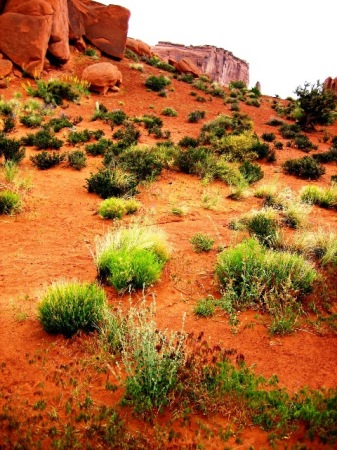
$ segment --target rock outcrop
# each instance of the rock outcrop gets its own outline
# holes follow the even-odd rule
[[[0,80],[5,77],[9,75],[12,71],[13,65],[11,61],[0,58]]]
[[[337,77],[333,79],[332,77],[328,77],[324,82],[325,83],[323,85],[325,89],[328,89],[332,91],[337,95]]]
[[[244,81],[248,86],[249,80],[249,64],[245,61],[236,57],[229,51],[209,45],[199,46],[186,46],[179,44],[175,44],[167,42],[160,42],[152,48],[153,53],[157,55],[165,61],[173,60],[178,62],[186,57],[194,63],[201,73],[207,74],[212,80],[217,82],[224,86],[228,85],[232,81]]]
[[[197,78],[198,77],[202,74],[202,73],[196,65],[188,58],[183,58],[178,61],[169,58],[168,63],[169,61],[169,64],[173,65],[177,71],[177,72],[190,74]]]
[[[151,47],[147,44],[140,40],[128,37],[126,43],[126,48],[132,51],[138,55],[140,56],[144,56],[151,57],[152,54]]]
[[[82,76],[82,80],[86,81],[90,83],[90,90],[105,95],[109,89],[119,91],[118,87],[122,82],[122,75],[117,66],[114,65],[108,62],[103,62],[90,65],[83,70]]]
[[[47,54],[51,62],[58,64],[65,64],[70,57],[69,38],[82,43],[83,49],[85,48],[84,37],[103,52],[114,58],[119,59],[123,57],[127,37],[128,23],[131,11],[120,6],[112,5],[107,6],[91,0],[0,0],[0,51],[6,55],[11,61],[32,76],[40,76],[45,64]]]

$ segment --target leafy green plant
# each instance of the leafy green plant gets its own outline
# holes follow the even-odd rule
[[[124,122],[123,127],[113,134],[113,137],[119,141],[118,143],[118,147],[122,150],[127,148],[133,145],[137,144],[139,138],[141,134],[139,130],[136,128],[132,122]]]
[[[67,159],[69,166],[76,170],[80,170],[86,166],[86,156],[83,151],[77,150],[74,151],[67,154]]]
[[[46,151],[42,151],[42,152],[36,155],[30,157],[30,159],[34,166],[38,167],[41,170],[46,170],[57,165],[58,165],[66,159],[66,155],[55,152],[50,153]]]
[[[245,179],[248,183],[248,184],[252,184],[260,180],[264,177],[264,174],[260,166],[261,165],[251,163],[250,161],[246,161],[239,166],[239,170]]]
[[[85,129],[86,130],[78,131],[70,131],[69,135],[68,136],[68,142],[73,145],[80,143],[84,143],[89,141],[92,137],[95,137],[96,139],[100,139],[104,133],[100,129],[99,131],[98,129],[99,133]]]
[[[317,145],[314,145],[306,135],[302,133],[297,133],[295,137],[294,136],[293,144],[295,147],[303,151],[308,153],[309,152],[313,149],[317,149]]]
[[[151,75],[151,76],[147,78],[145,82],[145,86],[149,89],[153,91],[158,92],[162,91],[165,87],[171,84],[171,81],[166,77],[162,75],[160,75],[157,77],[153,75]]]
[[[50,79],[48,82],[41,79],[36,81],[36,88],[32,87],[29,82],[25,87],[26,92],[30,95],[34,97],[39,97],[43,99],[46,104],[59,105],[63,104],[63,100],[67,100],[73,102],[78,101],[82,92],[88,95],[89,94],[88,87],[85,83],[78,80],[64,81]]]
[[[264,141],[269,142],[273,142],[276,138],[275,134],[273,133],[268,133],[266,132],[261,135],[261,136]]]
[[[193,246],[195,252],[198,253],[204,252],[208,252],[213,248],[214,240],[211,236],[202,233],[198,233],[191,237],[190,241]]]
[[[110,139],[101,138],[97,142],[90,144],[86,144],[85,149],[86,153],[92,155],[92,156],[103,155],[112,147],[113,143]]]
[[[120,166],[125,170],[130,173],[136,178],[138,182],[151,179],[152,181],[161,174],[164,164],[158,147],[146,147],[135,146],[127,148],[120,156],[119,161]]]
[[[93,48],[91,48],[87,47],[84,51],[84,55],[91,57],[94,59],[99,59],[99,57],[95,49]]]
[[[125,214],[131,214],[135,213],[139,208],[141,204],[132,198],[128,199],[120,198],[116,198],[112,197],[105,200],[100,204],[98,212],[101,217],[105,219],[118,219],[122,218]]]
[[[254,210],[245,215],[242,219],[242,223],[246,230],[262,244],[268,247],[277,247],[280,243],[281,236],[280,235],[280,230],[278,214],[274,209],[270,208],[265,208],[259,211]]]
[[[11,191],[11,190],[6,189],[1,191],[0,192],[0,214],[9,215],[19,211],[19,210],[21,206],[21,200],[20,195],[16,192]]]
[[[102,168],[95,174],[91,174],[91,176],[86,179],[87,187],[88,192],[97,194],[104,199],[115,196],[120,197],[126,195],[133,195],[136,191],[137,181],[133,175],[127,173],[119,167],[108,167],[106,168]]]
[[[46,332],[56,334],[60,333],[67,337],[71,337],[79,331],[84,331],[89,332],[99,329],[101,323],[104,318],[107,305],[107,300],[104,290],[96,284],[82,283],[75,281],[60,281],[53,284],[47,289],[38,306],[38,317],[41,324]]]
[[[178,115],[176,110],[170,107],[167,107],[162,110],[162,115],[172,117],[176,117]]]
[[[55,117],[49,120],[49,122],[44,126],[47,128],[51,128],[54,132],[58,132],[62,129],[65,128],[71,128],[73,127],[73,123],[64,115],[59,116],[61,117]]]
[[[129,228],[121,228],[107,234],[101,238],[97,238],[95,261],[99,275],[110,282],[118,291],[123,291],[127,289],[135,289],[150,285],[159,279],[163,266],[169,257],[169,248],[167,243],[165,234],[159,229],[155,227],[146,227],[135,224]]]
[[[14,163],[19,164],[25,156],[25,148],[21,148],[21,141],[19,140],[6,138],[5,135],[0,133],[0,157],[4,156],[5,161],[13,161]]]
[[[314,185],[305,186],[301,189],[300,193],[300,197],[302,201],[310,204],[315,204],[325,208],[333,208],[337,207],[337,186],[334,182],[330,186],[326,188]]]
[[[192,123],[196,123],[198,122],[205,117],[205,111],[196,110],[191,112],[188,115],[188,122]]]
[[[63,140],[59,139],[48,129],[44,129],[34,133],[29,133],[21,138],[21,144],[29,146],[36,146],[40,150],[52,149],[57,150],[63,146]]]
[[[319,178],[325,173],[325,168],[314,160],[313,158],[306,156],[299,159],[289,159],[285,161],[282,165],[283,168],[286,173],[297,176],[300,178],[305,179],[317,180]]]
[[[184,136],[178,143],[179,146],[184,147],[197,147],[198,145],[199,144],[198,139],[192,137],[186,136]]]
[[[322,163],[337,162],[337,148],[333,147],[331,147],[331,149],[325,152],[317,153],[312,155],[312,159],[313,157],[317,162]]]
[[[214,301],[213,297],[208,296],[199,300],[198,301],[193,311],[196,316],[201,317],[210,317],[214,315],[215,307]]]
[[[30,113],[32,114],[25,115],[20,117],[20,122],[25,126],[29,128],[36,128],[42,125],[43,117],[41,114],[34,113]]]

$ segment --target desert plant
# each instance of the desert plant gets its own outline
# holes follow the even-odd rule
[[[101,131],[98,136],[96,133],[87,129],[80,131],[70,131],[69,135],[68,136],[68,143],[69,143],[73,145],[80,143],[85,143],[89,141],[93,136],[97,138],[98,140],[104,133]]]
[[[21,199],[19,194],[10,190],[6,189],[7,190],[0,191],[0,214],[9,215],[19,211],[19,210],[21,206]]]
[[[56,80],[50,79],[48,82],[41,79],[36,81],[36,88],[32,87],[29,82],[26,86],[24,86],[27,93],[34,97],[39,97],[43,99],[46,104],[61,105],[64,100],[75,102],[79,100],[81,92],[89,93],[88,88],[82,81],[82,83],[78,80],[66,81]]]
[[[192,123],[196,123],[198,122],[205,117],[205,111],[196,110],[191,112],[188,115],[188,122]]]
[[[262,139],[267,142],[272,142],[274,141],[276,137],[274,133],[270,133],[264,132],[261,136]]]
[[[88,192],[95,193],[104,199],[115,196],[120,197],[126,195],[133,195],[136,191],[137,182],[134,176],[125,172],[125,171],[118,167],[108,167],[106,168],[101,168],[96,174],[92,174],[87,180],[86,178]]]
[[[117,131],[113,134],[113,138],[117,139],[118,141],[118,147],[122,150],[127,148],[133,145],[137,144],[138,140],[141,135],[140,131],[138,130],[132,122],[127,121],[123,124],[122,128]],[[150,133],[152,129],[148,128]]]
[[[59,116],[61,117],[55,117],[49,120],[49,121],[45,126],[45,127],[50,128],[55,132],[57,132],[64,128],[71,128],[73,127],[73,123],[64,115]]]
[[[104,236],[96,240],[96,250],[95,261],[98,272],[101,277],[108,280],[118,291],[141,288],[153,283],[159,279],[164,264],[167,260],[169,256],[169,249],[165,235],[159,228],[134,224],[128,228],[121,228],[108,233]]]
[[[237,162],[241,162],[254,160],[258,158],[258,154],[254,150],[254,144],[256,143],[257,139],[255,135],[249,132],[244,132],[237,135],[233,134],[225,136],[213,143],[215,150],[220,154],[224,155],[228,161]]]
[[[146,180],[153,180],[162,173],[163,163],[160,153],[156,147],[149,148],[147,147],[133,146],[125,150],[120,156],[119,163],[122,168],[134,175],[138,182]]]
[[[167,107],[162,110],[162,115],[172,117],[176,117],[178,115],[176,110],[170,107]]]
[[[264,177],[264,174],[260,166],[261,165],[251,163],[250,161],[246,161],[239,166],[239,170],[245,179],[248,183],[248,184],[252,184],[260,180]]]
[[[282,124],[279,128],[279,130],[283,138],[288,139],[292,139],[300,132],[300,128],[299,125],[295,124],[282,123]]]
[[[153,91],[158,92],[162,91],[165,87],[172,83],[171,82],[166,76],[160,75],[157,77],[153,75],[149,77],[148,77],[145,82],[145,86],[149,89]]]
[[[74,151],[67,154],[67,159],[69,166],[76,170],[80,170],[86,166],[86,156],[83,151],[77,150]]]
[[[59,139],[48,129],[44,129],[34,133],[29,133],[21,138],[21,144],[29,146],[36,146],[40,150],[52,149],[57,150],[63,146],[63,140]]]
[[[214,315],[215,307],[214,301],[213,297],[209,296],[198,300],[198,301],[194,309],[194,314],[200,317],[210,317]]]
[[[331,147],[331,149],[325,152],[314,154],[312,156],[317,162],[322,163],[337,162],[337,148],[333,147]]]
[[[317,149],[317,146],[313,144],[310,140],[305,134],[301,133],[297,133],[295,137],[294,136],[293,144],[295,147],[303,151],[308,153],[309,152],[313,149]]]
[[[112,197],[101,202],[98,212],[101,217],[105,219],[118,219],[122,218],[125,214],[133,214],[139,209],[140,205],[135,199],[131,198],[128,199]]]
[[[300,193],[300,197],[302,201],[310,204],[318,205],[325,208],[335,208],[337,205],[337,184],[333,183],[328,188],[320,187],[315,185],[305,186],[301,189]]]
[[[198,145],[199,144],[198,139],[192,137],[186,136],[184,136],[178,143],[179,146],[184,147],[197,147]]]
[[[67,338],[71,337],[79,331],[84,331],[89,332],[99,329],[101,323],[104,318],[107,306],[107,300],[104,290],[96,284],[82,283],[75,281],[60,281],[53,284],[47,289],[38,306],[38,317],[41,324],[46,332],[54,334],[62,333]]]
[[[38,167],[41,170],[46,170],[59,164],[65,160],[66,156],[67,155],[55,152],[50,153],[46,151],[42,151],[42,152],[36,155],[30,157],[30,159],[34,166]]]
[[[111,140],[103,138],[102,138],[97,141],[97,142],[90,144],[86,144],[85,149],[86,153],[92,155],[92,156],[103,155],[110,149],[113,144]]]
[[[35,113],[30,113],[32,114],[25,115],[20,117],[20,122],[24,125],[29,128],[35,128],[39,127],[42,123],[43,119],[42,115]]]
[[[91,57],[94,59],[98,59],[99,57],[99,55],[98,55],[96,50],[93,48],[91,48],[87,47],[84,51],[84,55]]]
[[[275,118],[271,118],[267,123],[267,125],[273,126],[277,127],[283,125],[284,122],[282,120]]]
[[[303,230],[298,231],[295,235],[291,245],[292,249],[301,253],[306,257],[318,259],[323,266],[329,264],[336,264],[337,260],[337,236],[334,231],[322,228],[313,231],[303,229]]]
[[[276,247],[280,245],[280,238],[281,240],[279,220],[278,216],[277,211],[271,208],[265,208],[257,211],[255,209],[248,213],[242,218],[242,222],[245,228],[251,236],[255,237],[262,245],[269,247]]]
[[[282,150],[283,148],[283,143],[280,141],[275,141],[274,143],[274,147],[279,150]]]
[[[285,172],[291,175],[299,176],[297,177],[301,178],[306,179],[316,180],[322,176],[325,172],[325,168],[314,160],[314,159],[308,156],[298,159],[289,159],[284,162],[282,166]]]
[[[175,155],[174,165],[182,172],[190,174],[195,174],[201,176],[205,176],[208,172],[211,165],[215,170],[216,162],[214,156],[211,151],[207,148],[203,147],[190,147],[186,149],[182,149]]]
[[[214,243],[214,239],[209,235],[208,235],[201,233],[197,233],[191,237],[190,242],[193,246],[194,251],[197,253],[205,252],[209,252],[212,248]]]
[[[0,133],[0,157],[4,156],[5,161],[12,161],[17,164],[19,164],[25,156],[25,148],[21,148],[21,141],[19,140],[6,138],[5,135]]]
[[[2,168],[3,168],[4,177],[6,182],[9,183],[13,183],[19,171],[19,169],[18,164],[11,160],[7,160],[9,161],[5,161]]]

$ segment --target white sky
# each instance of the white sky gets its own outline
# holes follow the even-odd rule
[[[227,50],[249,63],[250,87],[254,86],[258,80],[261,84],[262,93],[268,95],[278,95],[283,98],[290,96],[295,97],[294,90],[306,82],[315,83],[319,79],[322,83],[328,76],[337,77],[337,0],[331,0],[198,0],[168,0],[164,2],[157,0],[122,0],[118,1],[100,0],[103,4],[117,4],[127,8],[131,11],[128,36],[139,39],[150,45],[163,41],[188,45],[213,45]]]

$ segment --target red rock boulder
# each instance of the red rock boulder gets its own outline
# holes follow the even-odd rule
[[[337,94],[337,77],[333,79],[332,77],[328,77],[324,82],[323,87],[324,85],[324,88],[332,91],[336,93],[334,94]]]
[[[126,43],[126,48],[132,51],[138,55],[140,56],[144,56],[151,57],[152,54],[151,47],[147,44],[140,40],[131,38],[128,37]]]
[[[199,77],[202,73],[198,67],[188,58],[182,58],[181,60],[177,61],[170,59],[168,60],[169,64],[173,65],[178,72],[181,73],[185,73],[193,75],[195,78]]]
[[[1,79],[9,75],[12,71],[13,65],[11,61],[0,58],[0,79]]]
[[[130,11],[123,7],[115,5],[103,5],[97,2],[89,0],[68,0],[69,16],[69,28],[70,38],[76,42],[81,40],[83,36],[104,53],[117,59],[123,58],[126,43],[128,28],[128,23],[130,15]]]
[[[122,83],[122,75],[118,68],[114,65],[108,62],[99,63],[93,64],[84,69],[82,75],[82,80],[86,81],[90,83],[90,90],[105,95],[109,89],[115,91],[119,90],[118,86]]]

